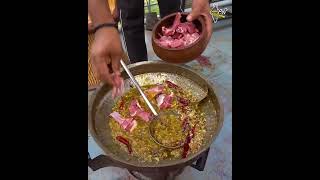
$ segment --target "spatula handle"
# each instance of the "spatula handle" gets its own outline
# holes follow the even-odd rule
[[[130,71],[127,67],[123,60],[121,58],[120,62],[122,66],[130,78],[134,85],[138,90],[141,95],[146,103],[147,103],[147,105],[155,116],[158,116],[158,114],[150,102],[147,98],[143,91],[142,90],[140,86],[133,76]]]

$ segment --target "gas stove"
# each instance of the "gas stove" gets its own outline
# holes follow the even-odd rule
[[[163,172],[164,171],[158,172],[160,171],[150,172],[151,173],[133,171],[129,170],[130,173],[135,177],[140,180],[174,180],[176,176],[177,176],[182,173],[185,167],[177,169],[171,171],[167,171]],[[88,166],[94,171],[104,167],[111,166],[113,166],[113,163],[109,158],[104,155],[100,155],[92,159],[88,152]],[[192,164],[190,166],[199,171],[203,171],[205,167],[207,158],[210,150],[210,148],[209,148],[201,154],[197,160]]]

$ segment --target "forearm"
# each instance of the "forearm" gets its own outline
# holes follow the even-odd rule
[[[109,5],[107,0],[88,0],[88,11],[93,24],[98,25],[98,24],[114,22],[114,21],[110,12]]]

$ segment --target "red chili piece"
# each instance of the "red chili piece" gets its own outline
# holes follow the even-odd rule
[[[191,130],[192,135],[191,136],[192,139],[195,135],[195,129],[197,124],[195,124]]]
[[[183,127],[183,131],[184,133],[189,125],[189,117],[185,117],[183,120],[182,127]]]
[[[178,88],[180,87],[170,81],[167,80],[165,81],[169,88],[179,89]]]
[[[191,130],[191,135],[189,132],[188,134],[185,142],[183,148],[182,158],[186,158],[188,152],[190,148],[189,144],[191,141],[191,140],[194,136],[195,132],[195,128],[197,124],[195,124]]]
[[[182,158],[186,158],[188,152],[190,148],[189,144],[191,140],[191,135],[190,137],[189,133],[186,139],[186,142],[184,143],[183,150]]]
[[[119,106],[120,111],[121,110],[123,110],[124,106],[124,102],[122,98]]]
[[[131,154],[132,153],[132,149],[130,144],[128,140],[121,136],[117,136],[116,139],[120,142],[126,145],[129,153]]]
[[[183,105],[181,106],[188,106],[189,104],[189,100],[186,99],[181,97],[177,97],[178,101]]]

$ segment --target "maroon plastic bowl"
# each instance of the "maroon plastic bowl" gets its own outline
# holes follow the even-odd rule
[[[203,17],[201,17],[193,21],[196,27],[199,31],[200,36],[198,40],[191,44],[187,46],[180,48],[166,48],[159,45],[155,42],[155,39],[159,39],[160,37],[158,33],[162,33],[162,26],[169,27],[171,27],[174,21],[175,17],[177,13],[173,13],[165,17],[158,22],[154,27],[152,33],[152,43],[153,49],[156,55],[161,59],[168,62],[173,63],[186,63],[191,61],[200,56],[205,49],[206,47],[206,38],[205,38],[207,34]],[[181,22],[187,22],[186,18],[189,13],[181,13]]]

